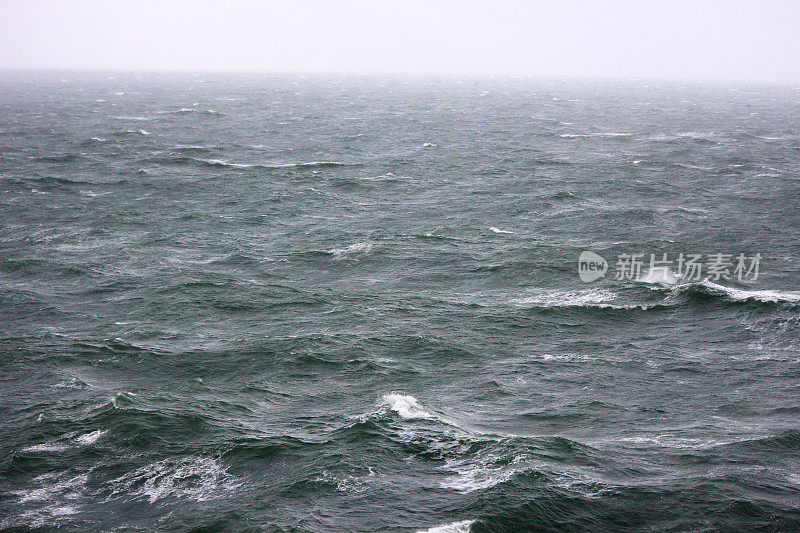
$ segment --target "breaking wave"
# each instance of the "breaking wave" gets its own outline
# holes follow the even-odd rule
[[[671,290],[677,294],[684,294],[690,296],[712,298],[720,298],[732,302],[755,302],[769,304],[800,304],[800,291],[785,291],[764,289],[760,290],[747,290],[726,286],[707,280],[677,285]]]

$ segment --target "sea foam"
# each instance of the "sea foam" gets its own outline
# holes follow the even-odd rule
[[[419,533],[468,533],[475,520],[465,520],[445,525],[433,527],[426,530],[420,530]]]
[[[401,417],[405,419],[430,419],[436,417],[424,409],[417,399],[410,395],[404,395],[395,393],[387,394],[382,397],[382,404],[386,406],[392,411],[396,412]]]

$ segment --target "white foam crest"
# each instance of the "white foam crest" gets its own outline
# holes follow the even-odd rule
[[[416,398],[410,395],[404,395],[396,393],[391,393],[383,396],[381,400],[383,405],[387,406],[390,410],[395,412],[404,419],[430,419],[437,417],[425,410]]]
[[[497,234],[514,234],[514,232],[513,231],[500,229],[496,227],[490,227],[489,229],[493,232]]]
[[[626,437],[619,440],[632,445],[643,445],[648,448],[654,445],[667,448],[688,449],[701,449],[710,448],[721,445],[729,444],[736,441],[727,441],[715,439],[709,439],[681,437],[663,434],[650,436],[643,435],[631,437]]]
[[[51,452],[55,453],[65,451],[70,447],[68,445],[61,443],[43,443],[40,444],[29,446],[22,449],[23,452]]]
[[[475,520],[464,520],[449,524],[433,527],[426,530],[421,530],[417,533],[468,533]]]
[[[196,456],[177,459],[166,459],[147,465],[111,481],[115,487],[111,497],[128,496],[144,496],[152,503],[158,500],[170,497],[181,497],[201,501],[213,499],[233,490],[240,485],[235,479],[217,459]]]
[[[68,478],[58,474],[48,473],[37,476],[33,481],[40,487],[27,491],[17,491],[13,492],[19,497],[19,503],[48,501],[60,497],[68,499],[76,499],[80,493],[81,489],[88,479],[88,475],[83,474]]]
[[[266,166],[277,168],[307,167],[325,166],[351,166],[352,164],[348,163],[333,161],[307,161],[309,162],[287,163],[278,163]]]
[[[490,488],[511,478],[515,472],[514,470],[493,469],[481,464],[465,464],[458,466],[449,465],[449,467],[457,472],[457,474],[446,479],[440,483],[440,487],[456,490],[463,493],[467,493]]]
[[[681,277],[678,275],[668,267],[655,267],[640,275],[637,279],[638,282],[654,285],[675,286],[681,281]]]
[[[193,144],[176,144],[175,149],[198,150],[204,150],[212,148],[210,147],[201,145]]]
[[[338,476],[325,470],[322,473],[322,475],[317,477],[315,481],[335,484],[338,491],[342,492],[361,493],[367,490],[371,481],[377,477],[385,477],[382,475],[376,474],[372,467],[368,467],[368,474],[363,476],[357,476],[350,474],[343,476]]]
[[[605,132],[598,133],[578,134],[559,134],[559,137],[566,138],[598,137],[603,138],[628,137],[632,136],[634,134],[627,133]]]
[[[369,253],[372,249],[373,245],[369,242],[359,242],[350,245],[344,248],[335,248],[328,251],[333,255],[334,259],[343,259],[355,253]]]
[[[99,440],[103,435],[107,433],[107,430],[96,430],[91,432],[81,435],[75,438],[76,442],[82,445],[89,445],[93,444]]]
[[[195,158],[196,161],[216,166],[223,166],[235,168],[252,168],[257,166],[256,164],[240,163],[232,163],[226,160],[218,159],[207,159]]]
[[[511,300],[512,303],[521,306],[552,307],[578,307],[582,306],[613,307],[608,302],[615,300],[618,295],[611,290],[594,288],[595,289],[575,290],[541,290],[529,296]]]
[[[234,168],[258,168],[269,169],[292,168],[339,166],[350,166],[354,163],[348,163],[332,161],[314,161],[291,163],[235,163],[220,159],[191,158],[195,161],[215,166],[222,166]]]
[[[713,291],[724,293],[729,298],[736,301],[755,300],[766,303],[776,303],[780,302],[791,303],[800,303],[800,291],[757,290],[745,290],[721,285],[708,280],[704,280],[699,284]]]
[[[78,507],[76,503],[81,497],[89,475],[85,474],[70,477],[67,473],[46,473],[38,476],[32,480],[34,487],[28,490],[18,490],[10,492],[19,498],[16,503],[23,507],[17,513],[9,514],[5,520],[0,521],[0,529],[11,527],[40,528],[49,525],[51,529],[65,518],[78,513]]]

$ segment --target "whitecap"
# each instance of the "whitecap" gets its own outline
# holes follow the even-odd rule
[[[323,470],[322,475],[314,479],[319,482],[335,484],[337,491],[355,493],[361,493],[366,491],[369,487],[369,485],[377,475],[372,467],[368,467],[368,475],[358,476],[350,474],[339,476],[333,474],[326,470]],[[382,474],[378,477],[384,477]]]
[[[23,508],[14,513],[9,513],[5,520],[0,521],[0,529],[11,527],[40,528],[47,526],[52,529],[66,517],[76,514],[79,509],[75,502],[81,498],[88,476],[84,474],[70,477],[68,472],[48,473],[37,476],[32,481],[34,487],[27,490],[16,490],[11,492],[18,498],[17,503]]]
[[[58,496],[65,497],[69,499],[75,499],[88,478],[87,474],[83,474],[72,477],[67,477],[62,474],[47,473],[37,476],[33,481],[41,487],[27,491],[16,491],[14,492],[19,498],[20,503],[35,501],[39,502],[44,501],[51,500]]]
[[[95,443],[102,436],[107,433],[107,430],[95,430],[95,431],[81,435],[75,438],[76,442],[82,445],[90,445]]]
[[[391,393],[383,396],[381,400],[383,405],[387,406],[390,410],[396,412],[402,419],[429,419],[436,417],[424,409],[416,398],[410,395],[404,395],[396,393]]]
[[[355,253],[369,253],[372,249],[373,245],[369,242],[359,242],[350,245],[344,248],[335,248],[327,251],[332,254],[334,259],[344,259]]]
[[[605,132],[599,132],[601,133],[578,134],[559,134],[559,137],[566,138],[580,138],[584,137],[587,138],[592,137],[607,138],[630,137],[633,135],[629,133]]]
[[[451,462],[448,467],[456,472],[456,475],[449,477],[440,483],[441,487],[458,491],[463,493],[467,493],[490,488],[498,484],[509,480],[515,473],[514,469],[505,470],[497,468],[491,468],[487,465],[466,463],[460,464],[454,464]]]
[[[475,520],[464,520],[449,524],[433,527],[426,530],[421,530],[417,533],[468,533]]]
[[[617,298],[617,294],[610,290],[594,288],[596,289],[576,290],[537,290],[534,294],[522,298],[512,299],[511,302],[520,306],[555,307],[570,307],[591,306],[604,307],[608,306],[607,302],[611,302]]]
[[[636,281],[647,284],[656,285],[674,286],[681,281],[681,277],[678,275],[667,266],[658,267],[654,267],[639,275]]]
[[[490,227],[489,229],[493,232],[497,234],[514,234],[514,232],[513,231],[500,229],[496,227]]]
[[[40,444],[29,446],[22,449],[23,452],[61,452],[66,450],[70,447],[66,444],[52,443],[43,443]]]
[[[293,168],[316,167],[324,167],[347,166],[356,165],[353,163],[348,163],[332,161],[313,161],[293,163],[233,163],[226,160],[218,159],[191,158],[196,162],[214,166],[220,166],[234,168],[259,168],[270,169]]]
[[[780,302],[791,303],[800,303],[800,291],[757,290],[746,290],[729,287],[718,284],[706,279],[698,284],[714,292],[722,293],[732,300],[737,301],[755,300],[766,303],[776,303]]]
[[[147,465],[111,481],[113,488],[112,497],[144,496],[152,503],[160,499],[181,497],[197,501],[205,501],[220,497],[240,486],[218,459],[205,457],[191,456],[178,459],[169,458]]]

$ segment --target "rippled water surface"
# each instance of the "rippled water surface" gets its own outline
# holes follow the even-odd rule
[[[45,530],[420,531],[630,530],[701,531],[728,529],[797,530],[800,526],[800,248],[800,90],[796,87],[701,85],[513,79],[407,79],[265,76],[5,73],[0,84],[0,528]],[[762,254],[759,279],[655,283],[608,276],[588,284],[578,279],[577,256],[589,249],[610,260],[624,253]]]

